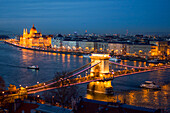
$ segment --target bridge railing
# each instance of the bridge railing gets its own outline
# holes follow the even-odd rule
[[[62,80],[63,79],[59,79],[59,80],[46,84],[38,84],[41,86],[35,85],[35,87],[29,87],[29,89],[26,89],[29,91],[41,88],[45,87],[50,86],[59,82],[62,81]],[[83,70],[76,73],[70,76],[63,78],[64,81],[65,79],[66,80],[80,74],[80,73],[84,72],[89,69],[90,69],[100,63],[100,62],[97,63],[84,69]]]

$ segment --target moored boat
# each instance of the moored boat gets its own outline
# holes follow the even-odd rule
[[[120,62],[121,60],[121,59],[114,57],[112,57],[108,60],[111,61],[116,62]]]
[[[83,57],[86,58],[90,58],[90,55],[88,54],[84,54]]]
[[[36,65],[37,66],[34,65],[26,67],[29,69],[32,69],[39,70],[39,67]]]
[[[158,60],[156,59],[151,59],[153,60],[149,60],[146,62],[151,63],[158,63]]]

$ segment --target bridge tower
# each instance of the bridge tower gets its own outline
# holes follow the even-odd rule
[[[92,62],[91,66],[92,65],[98,64],[92,68],[91,67],[90,77],[99,78],[104,79],[99,81],[94,82],[90,82],[87,87],[87,90],[92,92],[103,93],[107,93],[105,94],[112,93],[113,93],[113,88],[111,84],[111,80],[107,80],[103,78],[109,78],[110,74],[109,69],[109,58],[110,60],[109,54],[99,54],[93,53],[92,56],[90,56]]]
[[[93,53],[92,56],[90,56],[92,63],[91,65],[95,65],[96,63],[101,62],[92,68],[91,67],[91,71],[90,76],[93,77],[93,76],[96,77],[104,77],[109,74],[109,58],[110,60],[109,54],[99,54]]]

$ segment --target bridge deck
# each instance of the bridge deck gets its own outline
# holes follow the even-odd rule
[[[63,79],[60,79],[47,84],[40,83],[40,84],[32,86],[28,88],[24,88],[24,90],[18,89],[17,90],[16,94],[10,94],[6,96],[9,97],[16,96],[21,95],[19,96],[23,95],[32,94],[44,91],[60,88],[65,87],[76,85],[88,83],[90,82],[101,81],[113,80],[114,78],[126,76],[134,74],[146,72],[158,70],[169,68],[170,68],[170,66],[169,65],[159,66],[161,67],[144,68],[140,68],[128,70],[124,70],[115,72],[112,74],[113,73],[109,73],[109,76],[105,77],[90,77],[90,75],[86,76],[87,77],[76,78],[72,78],[72,77],[77,75],[95,66],[101,62],[99,62],[97,63],[92,66],[86,68],[81,71],[74,74],[70,76]]]

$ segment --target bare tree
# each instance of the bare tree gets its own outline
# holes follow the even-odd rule
[[[49,97],[50,97],[52,98],[50,99],[52,103],[57,102],[63,107],[65,106],[70,107],[71,105],[71,99],[74,98],[78,98],[76,97],[80,96],[80,92],[81,90],[77,87],[79,86],[69,86],[67,87],[63,87],[50,91],[51,96],[49,96],[49,93],[48,93],[48,97],[47,97],[46,97],[47,95],[44,93],[43,95],[44,99],[48,99],[49,100],[48,98]],[[68,77],[68,72],[64,71],[61,72],[56,72],[54,80],[55,78],[56,82],[57,80],[61,80],[62,86],[66,81],[67,83],[67,80],[63,78]]]
[[[64,87],[57,89],[56,90],[52,92],[55,98],[55,101],[59,103],[60,103],[61,106],[71,106],[71,100],[72,98],[76,98],[80,95],[79,94],[80,89],[76,86],[72,86],[68,87]]]

